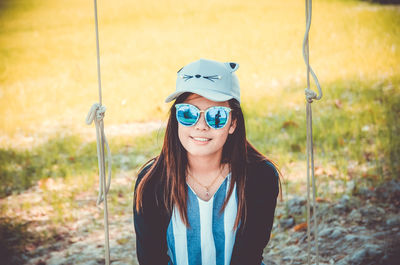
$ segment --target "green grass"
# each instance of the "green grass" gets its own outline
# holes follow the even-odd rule
[[[400,132],[400,127],[398,122],[400,101],[399,80],[394,79],[390,80],[378,80],[374,82],[368,82],[357,80],[344,80],[325,85],[325,99],[313,103],[313,134],[316,166],[322,168],[334,168],[330,175],[326,172],[316,176],[321,187],[319,190],[321,195],[329,197],[329,193],[336,193],[328,188],[323,189],[324,183],[334,179],[343,182],[343,185],[352,180],[361,186],[372,186],[379,182],[393,178],[398,178],[400,171],[400,140],[398,136]],[[306,136],[305,105],[299,107],[292,111],[283,110],[271,112],[267,103],[269,98],[261,98],[257,103],[245,110],[249,118],[247,122],[250,140],[267,155],[278,162],[288,174],[292,186],[297,187],[296,182],[300,182],[304,186],[305,177],[299,179],[295,176],[304,176],[304,172],[295,172],[299,168],[291,169],[290,163],[306,163]],[[287,191],[291,193],[301,192],[296,187]],[[339,189],[337,193],[341,194],[345,189]]]
[[[57,136],[45,143],[31,150],[0,149],[0,178],[2,181],[2,185],[0,189],[0,198],[13,193],[22,191],[28,188],[41,179],[54,178],[63,178],[80,177],[98,171],[96,142],[85,143],[79,136],[74,135],[65,137]],[[120,170],[131,170],[136,168],[156,154],[159,149],[159,144],[152,139],[157,136],[158,132],[154,132],[147,136],[137,137],[133,139],[121,138],[111,139],[112,161],[113,168],[112,169],[113,175]],[[84,186],[90,187],[94,184],[94,180]],[[50,198],[49,201],[55,201]]]
[[[54,178],[59,177],[63,178],[67,176],[78,175],[89,172],[94,170],[96,164],[95,147],[93,144],[83,146],[78,136],[72,136],[68,137],[56,137],[50,140],[46,143],[32,150],[26,150],[0,149],[0,178],[3,182],[0,191],[0,196],[10,195],[12,192],[24,190],[29,187],[41,178]]]
[[[398,136],[400,129],[397,120],[399,115],[400,93],[394,87],[400,85],[391,81],[378,81],[372,84],[346,80],[341,83],[337,82],[325,87],[325,100],[313,103],[313,130],[315,154],[318,166],[326,166],[333,165],[336,169],[340,179],[349,180],[352,176],[348,174],[348,165],[352,161],[359,165],[359,175],[378,176],[377,182],[396,176],[399,171],[400,143]],[[25,189],[42,178],[71,178],[97,172],[96,142],[87,143],[77,136],[63,137],[59,136],[31,150],[1,149],[0,177],[2,181],[1,197]],[[300,105],[292,111],[271,111],[268,104],[261,104],[270,100],[267,98],[261,98],[254,104],[243,104],[248,135],[251,142],[265,154],[282,166],[291,175],[295,174],[288,165],[292,162],[302,162],[306,160],[305,154],[306,142],[305,107]],[[109,139],[113,157],[113,172],[134,170],[159,152],[162,144],[164,131],[157,131],[151,134],[138,137],[119,137]],[[92,188],[93,181],[86,186]]]

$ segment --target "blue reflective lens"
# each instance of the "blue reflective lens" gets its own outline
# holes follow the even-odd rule
[[[206,116],[206,121],[209,126],[216,129],[223,128],[227,122],[229,115],[228,117],[229,114],[224,107],[216,106],[217,107],[212,107],[206,110],[208,111],[205,112]]]
[[[200,111],[195,106],[188,104],[177,104],[176,106],[177,110],[176,113],[177,119],[182,125],[187,126],[193,126],[197,121],[200,115]]]
[[[226,125],[229,118],[229,113],[231,110],[230,108],[221,106],[217,106],[211,107],[204,111],[200,111],[196,106],[189,104],[184,103],[182,104],[176,104],[176,115],[178,122],[185,126],[192,126],[196,124],[200,116],[200,113],[203,112],[205,113],[205,120],[209,127],[216,129],[222,128]]]

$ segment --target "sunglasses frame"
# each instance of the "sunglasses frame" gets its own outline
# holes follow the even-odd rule
[[[209,124],[206,118],[207,117],[207,113],[210,109],[215,108],[220,108],[224,110],[227,114],[228,118],[227,117],[227,122],[229,119],[229,114],[232,110],[231,108],[223,106],[212,106],[208,108],[205,110],[201,110],[197,107],[194,105],[187,103],[180,103],[175,105],[176,111],[176,118],[177,120],[182,126],[189,127],[196,125],[200,118],[202,112],[203,114],[204,112],[204,119],[206,123],[210,128],[215,129],[221,129],[225,127],[228,122],[225,123],[222,127],[218,128],[215,128]],[[178,114],[178,110],[180,106],[185,106],[194,107],[198,112],[199,113],[195,122],[191,125],[186,125],[179,121]]]

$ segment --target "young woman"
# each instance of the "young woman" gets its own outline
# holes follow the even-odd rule
[[[166,103],[176,99],[171,108],[162,149],[159,155],[148,162],[139,172],[135,187],[134,206],[134,222],[136,234],[137,257],[140,264],[207,265],[257,265],[262,264],[262,253],[270,238],[279,187],[279,170],[247,141],[243,114],[240,105],[240,94],[239,83],[235,73],[238,68],[238,63],[223,63],[210,60],[201,59],[182,68],[178,72],[176,91],[167,98]]]

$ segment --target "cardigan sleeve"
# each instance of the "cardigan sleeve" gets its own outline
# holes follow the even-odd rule
[[[159,206],[157,206],[155,194],[155,189],[150,183],[146,188],[143,195],[143,209],[137,213],[134,200],[133,204],[134,222],[134,227],[136,234],[136,253],[140,265],[152,265],[156,264],[165,265],[169,264],[169,257],[167,254],[168,249],[166,239],[166,234],[167,220]],[[139,173],[135,186],[135,196],[136,194],[136,190],[138,185],[144,176],[149,167],[149,165]]]
[[[247,176],[247,180],[245,190],[247,213],[247,218],[244,228],[238,230],[231,260],[231,265],[238,265],[242,264],[253,265],[258,265],[262,264],[263,254],[263,250],[269,241],[273,223],[278,193],[279,193],[279,176],[275,168],[272,163],[263,161],[249,166]]]

